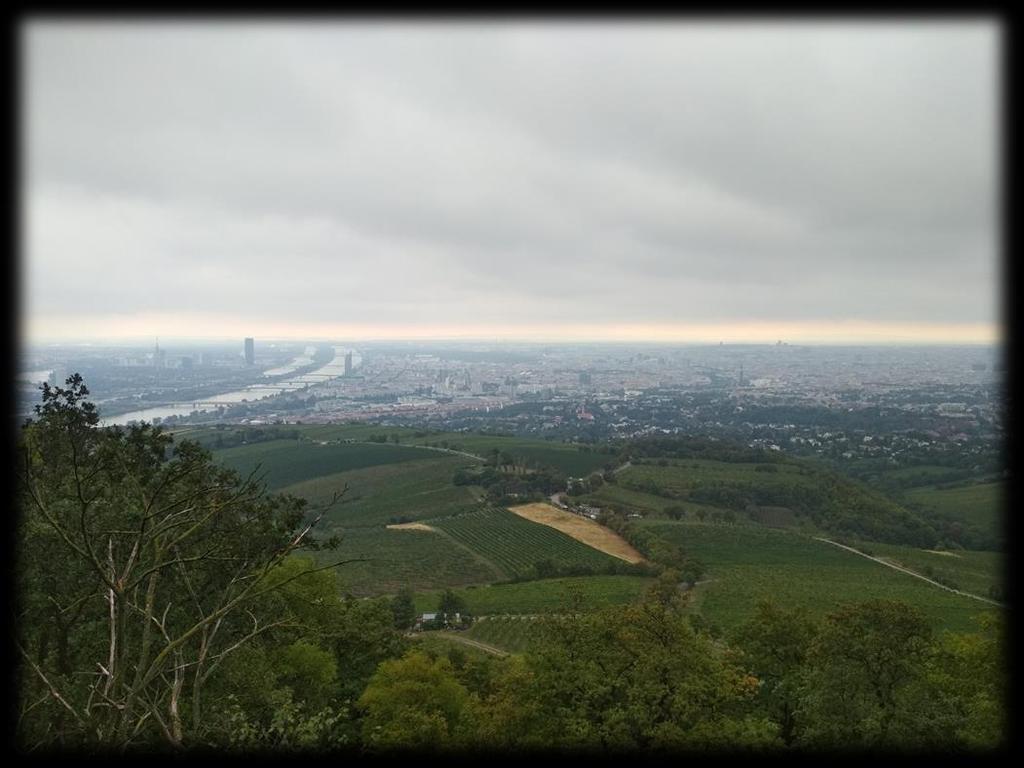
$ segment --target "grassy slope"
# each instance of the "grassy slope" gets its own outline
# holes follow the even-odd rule
[[[1004,559],[1002,553],[980,551],[958,550],[949,554],[942,554],[909,547],[871,542],[852,542],[852,546],[879,557],[888,559],[928,577],[926,569],[931,568],[931,578],[938,576],[952,581],[962,590],[987,598],[990,586],[1003,584],[1004,577],[1003,569]]]
[[[976,628],[972,617],[989,609],[985,604],[947,592],[910,576],[798,533],[746,525],[721,525],[687,522],[650,521],[645,523],[705,563],[709,582],[698,586],[695,592],[695,606],[706,618],[724,628],[733,627],[749,618],[761,598],[770,597],[785,605],[803,605],[819,617],[846,602],[878,598],[903,600],[921,609],[935,627],[968,632]]]

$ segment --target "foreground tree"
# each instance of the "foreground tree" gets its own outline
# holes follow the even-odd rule
[[[359,706],[365,713],[362,729],[364,742],[369,748],[380,749],[409,748],[423,750],[442,749],[450,746],[468,697],[466,689],[455,679],[448,659],[432,659],[421,651],[410,651],[401,659],[382,662],[358,701]]]
[[[817,746],[869,749],[916,748],[932,746],[943,726],[921,703],[928,698],[923,684],[927,660],[931,650],[932,630],[920,612],[907,604],[895,601],[875,600],[845,606],[827,617],[810,649],[802,687],[801,706],[806,715],[805,742]]]
[[[81,377],[75,374],[61,387],[43,386],[42,403],[21,431],[17,487],[20,510],[17,569],[19,600],[13,628],[20,660],[18,737],[24,749],[45,746],[124,748],[137,744],[185,745],[205,739],[204,691],[212,676],[230,655],[270,630],[300,623],[292,614],[267,615],[255,609],[268,595],[310,571],[305,569],[284,578],[271,578],[293,551],[318,547],[311,533],[325,510],[310,515],[301,499],[269,495],[255,474],[245,478],[218,466],[197,443],[175,445],[159,428],[102,429]],[[293,654],[294,667],[307,666],[312,652],[298,648]]]
[[[554,745],[576,749],[683,749],[734,748],[738,745],[765,746],[773,742],[770,723],[752,711],[751,703],[758,682],[729,661],[707,636],[695,633],[681,610],[685,602],[679,595],[676,575],[669,574],[654,587],[642,603],[552,621],[542,643],[527,657],[529,682],[523,686],[523,708],[535,725],[519,744],[530,747]]]
[[[800,686],[809,650],[817,628],[805,609],[800,608],[787,610],[770,601],[763,601],[758,606],[755,616],[738,630],[736,640],[743,664],[759,681],[757,700],[777,725],[779,738],[789,747],[796,741],[799,722]]]

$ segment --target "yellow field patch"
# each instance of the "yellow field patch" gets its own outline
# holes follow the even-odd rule
[[[547,503],[534,503],[510,507],[510,511],[530,521],[546,525],[566,534],[579,541],[598,550],[631,563],[638,563],[644,560],[643,556],[620,536],[609,529],[589,519],[557,508]]]
[[[415,522],[412,523],[396,524],[387,525],[385,528],[397,530],[420,530],[430,532],[437,532],[436,529],[426,524]]]
[[[934,554],[947,556],[961,558],[962,556],[949,551],[929,550],[923,550],[925,551]]]

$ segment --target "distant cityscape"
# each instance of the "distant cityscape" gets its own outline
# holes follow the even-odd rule
[[[152,349],[93,346],[35,348],[22,355],[19,383],[20,419],[29,416],[42,381],[60,385],[71,372],[82,373],[107,425],[142,419],[167,426],[210,423],[265,424],[362,422],[464,431],[491,431],[582,443],[655,434],[706,434],[743,440],[750,446],[846,461],[881,459],[898,465],[903,455],[954,450],[995,464],[1003,434],[1004,364],[996,347],[825,347],[774,345],[651,346],[382,343],[359,345],[282,342],[260,343],[250,336],[238,344],[154,345]]]

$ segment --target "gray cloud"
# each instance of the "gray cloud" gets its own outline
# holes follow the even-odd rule
[[[177,311],[243,313],[281,321],[401,323],[710,322],[754,319],[991,322],[997,318],[995,235],[998,28],[991,24],[657,25],[84,24],[35,22],[24,29],[27,223],[25,293],[30,314]]]

